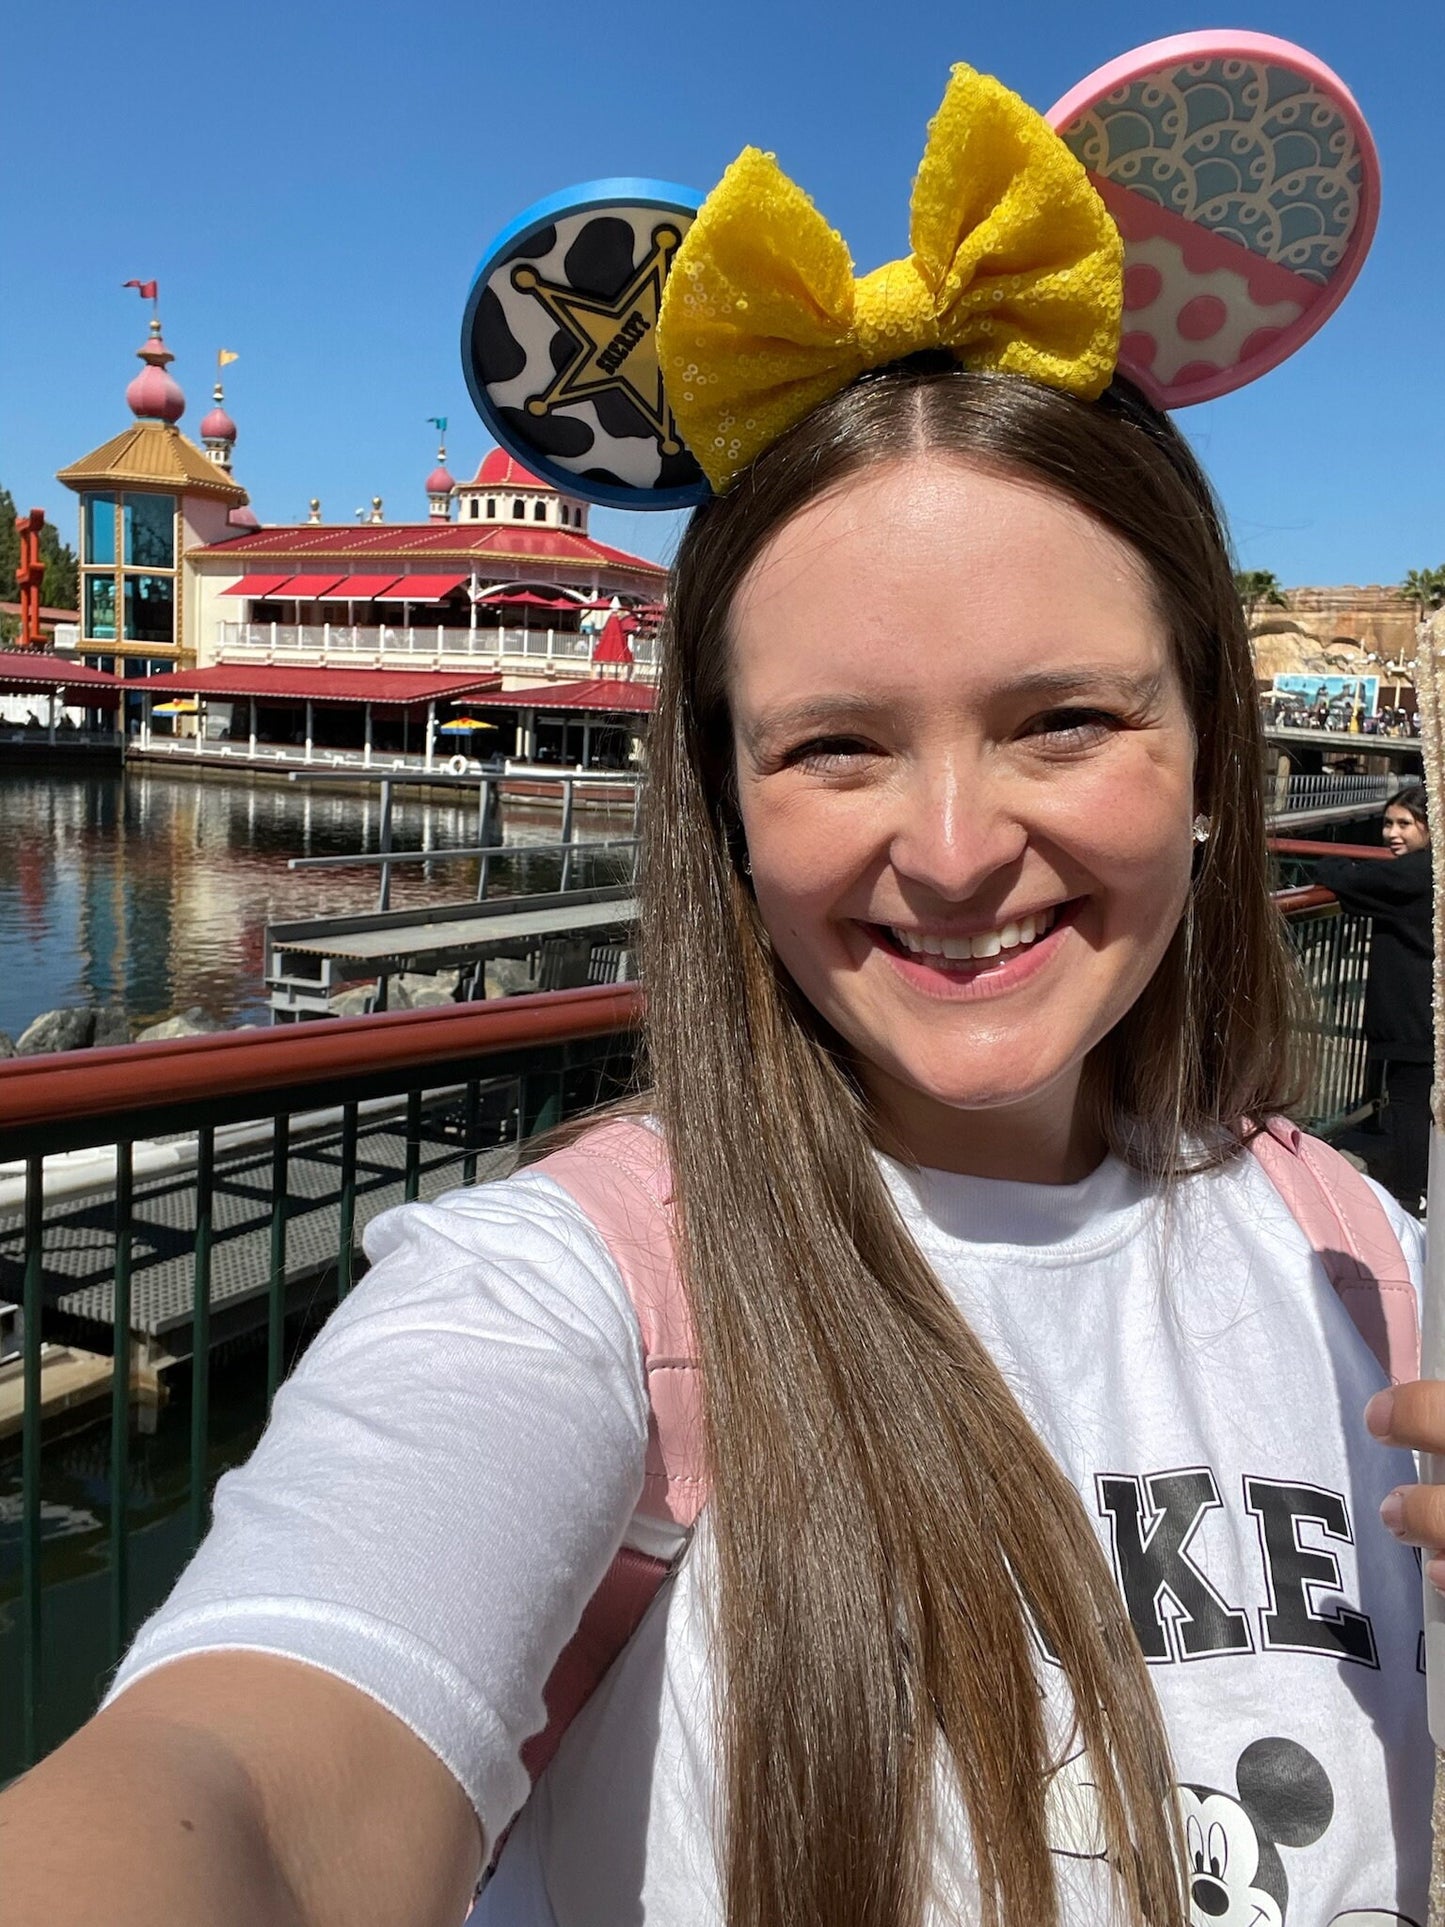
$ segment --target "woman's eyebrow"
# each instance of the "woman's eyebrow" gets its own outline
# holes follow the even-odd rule
[[[1054,701],[1083,696],[1113,698],[1136,710],[1147,711],[1158,702],[1163,683],[1163,671],[1130,672],[1106,665],[1072,665],[1064,669],[1032,671],[1002,684],[997,694]]]
[[[876,719],[883,704],[876,698],[839,694],[814,696],[766,710],[752,720],[739,722],[739,733],[746,748],[752,752],[775,741],[821,728],[835,732]]]

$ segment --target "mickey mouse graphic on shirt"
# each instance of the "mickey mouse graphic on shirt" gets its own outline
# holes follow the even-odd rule
[[[1238,1758],[1235,1793],[1197,1783],[1184,1783],[1177,1791],[1188,1862],[1191,1927],[1286,1927],[1289,1893],[1288,1877],[1280,1849],[1300,1850],[1311,1846],[1327,1831],[1334,1814],[1334,1794],[1324,1768],[1305,1747],[1284,1737],[1265,1737],[1251,1743]],[[1061,1764],[1050,1784],[1048,1800],[1051,1851],[1069,1858],[1103,1858],[1103,1831],[1085,1754],[1079,1749]],[[1327,1927],[1420,1927],[1416,1921],[1391,1909],[1351,1909],[1332,1916]]]
[[[1193,1927],[1283,1927],[1288,1905],[1288,1880],[1279,1848],[1304,1849],[1323,1836],[1334,1815],[1334,1794],[1324,1768],[1306,1748],[1286,1738],[1270,1737],[1254,1741],[1240,1756],[1236,1768],[1236,1795],[1199,1784],[1182,1784],[1177,1792],[1184,1826]],[[1390,1910],[1364,1909],[1335,1914],[1329,1927],[1418,1927],[1409,1918]]]
[[[1183,1784],[1178,1790],[1188,1864],[1192,1921],[1200,1927],[1283,1927],[1289,1889],[1279,1847],[1302,1849],[1312,1844],[1327,1830],[1334,1812],[1334,1794],[1324,1769],[1307,1749],[1285,1738],[1262,1738],[1245,1749],[1236,1766],[1237,1795],[1199,1784]]]

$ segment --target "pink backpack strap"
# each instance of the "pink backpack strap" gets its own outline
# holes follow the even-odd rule
[[[1355,1326],[1388,1377],[1396,1384],[1419,1377],[1420,1345],[1417,1296],[1404,1251],[1382,1203],[1370,1184],[1343,1154],[1283,1119],[1270,1118],[1250,1140],[1249,1148],[1308,1239]]]
[[[658,1590],[685,1548],[709,1492],[703,1438],[700,1372],[690,1315],[671,1239],[671,1178],[661,1136],[641,1122],[616,1118],[532,1166],[566,1190],[604,1238],[629,1294],[641,1331],[650,1408],[644,1489],[620,1551],[588,1604],[573,1638],[559,1657],[545,1689],[548,1724],[523,1747],[522,1759],[534,1784],[550,1761],[569,1726],[632,1636]]]

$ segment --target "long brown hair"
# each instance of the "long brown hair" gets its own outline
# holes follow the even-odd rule
[[[728,494],[697,511],[680,544],[650,753],[642,927],[649,1066],[672,1160],[679,1241],[703,1362],[721,1603],[718,1660],[725,1824],[722,1867],[729,1927],[912,1927],[929,1893],[935,1760],[951,1761],[969,1816],[985,1921],[1042,1927],[1058,1918],[1044,1802],[1053,1767],[1038,1681],[1041,1645],[1063,1669],[1089,1759],[1113,1874],[1128,1917],[1182,1927],[1187,1914],[1163,1722],[1120,1598],[1084,1507],[898,1219],[874,1158],[874,1127],[847,1051],[777,965],[741,865],[732,787],[728,619],[740,583],[765,542],[796,511],[862,468],[931,450],[1050,487],[1124,537],[1143,559],[1169,630],[1198,740],[1198,806],[1213,819],[1186,918],[1146,993],[1090,1060],[1087,1088],[1112,1148],[1160,1176],[1237,1151],[1240,1118],[1282,1106],[1290,976],[1268,888],[1252,663],[1224,540],[1208,486],[1173,428],[1120,383],[1092,406],[1013,378],[977,376],[932,362],[900,365],[839,394],[762,455]]]

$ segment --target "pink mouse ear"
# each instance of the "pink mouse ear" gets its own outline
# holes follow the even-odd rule
[[[1155,41],[1095,71],[1050,110],[1049,122],[1087,168],[1125,242],[1124,316],[1119,368],[1161,407],[1174,408],[1230,393],[1274,367],[1312,336],[1347,293],[1369,249],[1379,209],[1379,163],[1368,127],[1344,83],[1312,55],[1286,42],[1254,33],[1207,31]]]

